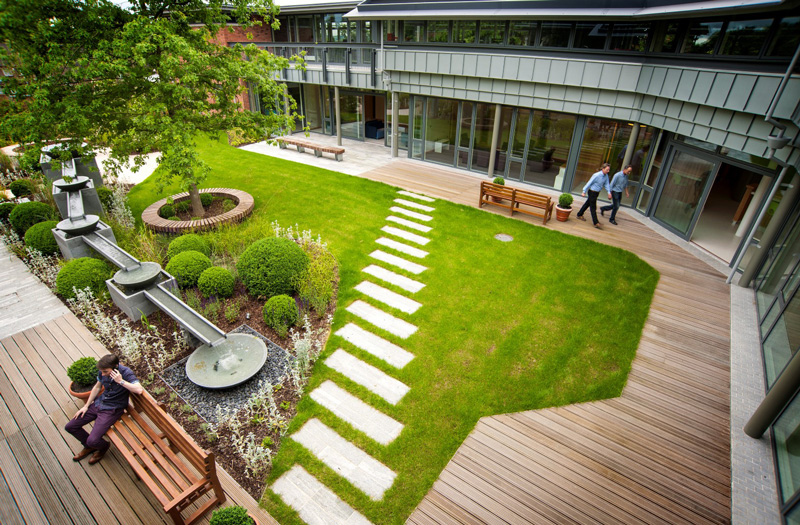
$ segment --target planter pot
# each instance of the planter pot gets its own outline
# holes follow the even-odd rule
[[[504,202],[503,201],[503,199],[499,197],[492,196],[491,198],[493,202],[500,203]]]
[[[572,211],[572,208],[562,208],[556,205],[556,218],[558,221],[565,222],[567,221]]]
[[[253,514],[249,513],[248,512],[248,516],[252,519],[253,523],[253,525],[259,525],[259,523],[255,516]]]
[[[85,391],[81,391],[81,387],[77,387],[72,381],[69,386],[69,391],[71,395],[79,399],[88,399],[89,396],[94,385],[92,385]],[[100,394],[105,390],[101,387]]]

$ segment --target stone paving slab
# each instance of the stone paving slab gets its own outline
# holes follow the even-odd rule
[[[289,437],[302,445],[329,467],[347,480],[375,501],[381,500],[386,490],[390,488],[396,477],[396,473],[371,456],[347,441],[337,433],[317,419],[312,417],[298,432]]]
[[[409,255],[420,258],[423,258],[429,254],[428,252],[399,242],[385,237],[382,237],[376,240],[377,243],[400,252]]]
[[[416,212],[395,206],[390,207],[390,211],[404,215],[415,219],[420,220],[427,222],[432,220],[434,217]]]
[[[403,190],[398,191],[398,195],[399,194],[426,202],[435,202],[435,199],[426,196],[411,192]]]
[[[414,274],[420,274],[428,268],[426,267],[399,257],[389,254],[380,250],[376,250],[369,254],[370,257],[402,269]]]
[[[390,226],[385,226],[380,229],[388,234],[396,236],[409,241],[423,246],[429,243],[430,239]]]
[[[334,334],[341,337],[355,346],[375,356],[389,364],[397,368],[402,368],[415,357],[414,355],[391,342],[361,328],[353,323],[348,323]]]
[[[422,305],[422,304],[399,294],[368,281],[363,281],[354,288],[362,293],[387,305],[408,314],[414,314]]]
[[[363,361],[342,349],[337,349],[330,357],[325,360],[325,364],[378,395],[393,405],[397,404],[410,389],[407,385]]]
[[[414,334],[418,328],[414,325],[396,317],[365,302],[357,299],[346,308],[347,311],[376,326],[403,339],[407,338]]]
[[[362,270],[362,271],[388,283],[392,284],[408,292],[415,293],[425,287],[425,284],[420,282],[375,265],[369,265]]]
[[[403,429],[403,425],[397,421],[365,403],[341,388],[331,381],[327,380],[309,394],[312,399],[355,428],[382,445],[387,445],[396,439]]]
[[[326,487],[299,465],[294,465],[291,469],[282,475],[272,486],[272,490],[282,498],[285,503],[297,511],[301,519],[310,525],[332,525],[336,524],[357,525],[372,525],[369,521]]]
[[[426,226],[404,219],[391,215],[386,218],[387,221],[396,223],[411,229],[425,233],[430,232],[433,228]]]
[[[417,203],[412,201],[409,201],[404,199],[396,198],[394,202],[410,208],[419,210],[429,212],[435,211],[435,208]]]

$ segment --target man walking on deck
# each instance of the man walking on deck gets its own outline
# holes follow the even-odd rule
[[[611,168],[609,163],[604,163],[599,171],[593,174],[583,189],[582,196],[586,197],[588,191],[588,198],[578,212],[577,218],[583,221],[587,220],[583,216],[587,208],[589,208],[594,226],[599,229],[602,229],[597,218],[596,203],[600,192],[604,187],[608,193],[609,199],[612,199],[608,176]]]
[[[600,208],[601,214],[603,217],[605,212],[611,210],[610,223],[614,225],[617,225],[615,218],[621,202],[623,189],[626,197],[629,196],[628,187],[628,178],[633,169],[633,165],[628,165],[621,171],[616,173],[613,177],[610,184],[610,189],[612,196],[612,204],[606,205]]]

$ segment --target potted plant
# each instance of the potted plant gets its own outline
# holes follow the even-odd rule
[[[85,399],[89,397],[91,390],[97,381],[97,360],[93,357],[82,357],[73,362],[67,369],[67,374],[71,382],[69,389],[71,394],[80,399]]]
[[[212,514],[208,525],[258,525],[257,520],[243,507],[236,505],[215,510]]]
[[[495,177],[492,182],[499,185],[503,185],[506,183],[505,182],[504,178],[500,177]],[[502,202],[503,200],[502,198],[498,197],[492,196],[493,201],[496,202]]]
[[[567,221],[572,210],[571,206],[574,199],[572,195],[568,193],[564,193],[559,196],[557,207],[556,205],[556,217],[558,221],[565,222]]]

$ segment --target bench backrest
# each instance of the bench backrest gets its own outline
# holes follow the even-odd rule
[[[515,201],[526,204],[544,208],[549,208],[551,200],[550,196],[537,193],[526,190],[517,189],[515,193]]]
[[[484,195],[494,196],[509,199],[513,197],[515,189],[507,186],[486,181],[481,181],[481,194]]]

